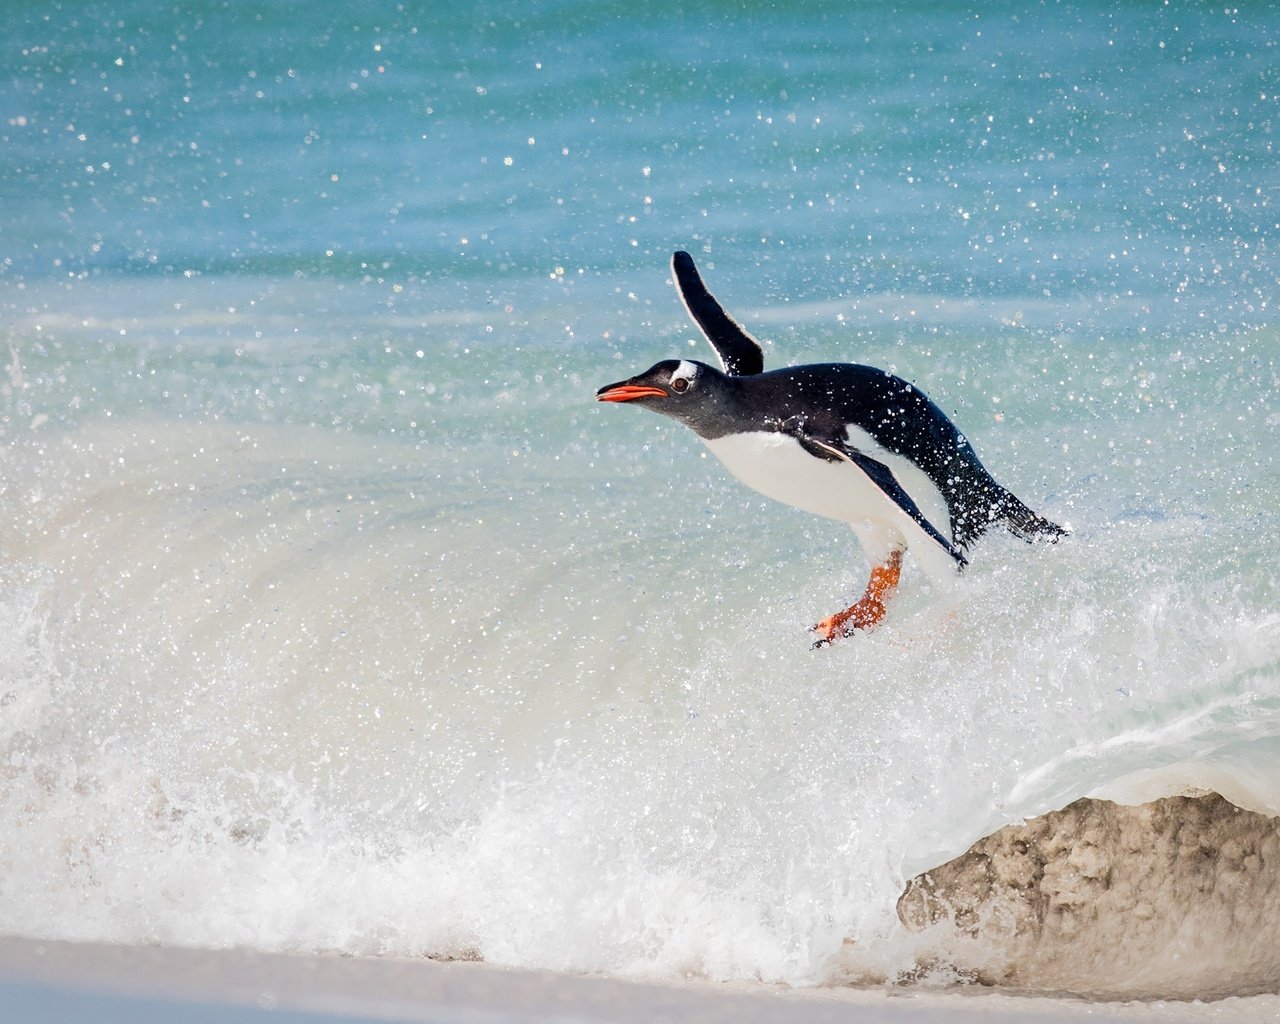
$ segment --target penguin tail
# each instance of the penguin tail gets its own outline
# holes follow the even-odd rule
[[[1059,538],[1068,535],[1068,530],[1035,512],[1009,491],[1005,491],[994,506],[995,518],[1004,524],[1007,529],[1017,537],[1029,543],[1040,541],[1056,542]]]

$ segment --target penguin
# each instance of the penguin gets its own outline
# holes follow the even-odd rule
[[[992,477],[965,436],[927,395],[911,383],[884,370],[858,364],[822,363],[765,371],[762,345],[728,315],[708,289],[688,252],[677,251],[671,260],[674,283],[687,312],[715,350],[723,370],[690,358],[662,360],[639,375],[599,388],[597,401],[632,404],[663,414],[691,428],[734,477],[767,497],[851,526],[871,565],[870,580],[857,602],[815,624],[815,648],[880,624],[900,580],[904,553],[908,548],[932,581],[946,584],[967,566],[967,552],[987,530],[998,524],[1028,542],[1059,539],[1069,531],[1033,511]]]

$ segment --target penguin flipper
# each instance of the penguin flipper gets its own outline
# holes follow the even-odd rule
[[[764,371],[763,351],[759,343],[728,315],[704,284],[691,256],[685,251],[676,251],[672,259],[672,268],[677,290],[690,316],[702,331],[716,352],[727,374],[734,376],[754,375]]]
[[[831,461],[842,460],[852,464],[860,470],[932,539],[938,543],[955,561],[958,568],[963,569],[968,563],[963,554],[943,535],[927,519],[887,466],[840,441],[820,439],[809,434],[799,433],[795,437],[811,455]]]

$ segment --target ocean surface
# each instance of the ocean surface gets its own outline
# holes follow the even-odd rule
[[[1280,812],[1280,13],[1273,5],[708,3],[666,6],[540,0],[519,4],[21,2],[0,11],[0,933],[39,937],[449,957],[579,971],[814,984],[910,973],[921,950],[900,932],[893,906],[904,881],[1000,826],[1095,793],[1135,800],[1200,785],[1260,811]],[[1073,535],[1049,547],[988,535],[955,591],[935,594],[908,554],[900,593],[881,629],[811,652],[809,626],[862,591],[867,566],[850,531],[747,492],[677,423],[593,400],[595,389],[676,354],[711,359],[670,285],[671,251],[689,249],[723,304],[765,342],[767,365],[856,360],[912,379],[954,417],[998,479]]]

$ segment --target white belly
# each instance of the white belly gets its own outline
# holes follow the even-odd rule
[[[912,546],[924,569],[933,578],[951,576],[955,565],[950,556],[858,468],[847,461],[828,461],[809,454],[790,435],[774,432],[752,432],[731,435],[703,442],[736,478],[768,497],[815,514],[851,524],[871,561],[882,562],[890,552]],[[929,522],[945,537],[952,540],[949,509],[936,485],[914,464],[881,448],[862,429],[849,427],[849,442],[867,455],[886,465]]]

